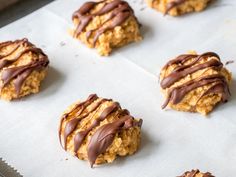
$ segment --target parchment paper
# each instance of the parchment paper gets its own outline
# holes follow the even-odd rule
[[[0,29],[0,41],[26,37],[46,52],[51,62],[48,76],[42,84],[41,92],[17,101],[11,102],[0,101],[0,156],[5,159],[26,177],[120,177],[172,177],[180,175],[186,170],[198,168],[204,171],[211,171],[216,177],[235,177],[236,171],[236,118],[235,114],[236,94],[236,84],[234,80],[231,87],[232,96],[229,102],[220,106],[206,118],[198,114],[184,113],[171,110],[162,111],[160,107],[164,100],[160,92],[157,76],[162,66],[170,58],[190,50],[195,50],[200,53],[208,51],[218,52],[223,62],[236,59],[236,1],[230,0],[217,0],[204,12],[177,17],[165,16],[149,8],[140,0],[134,0],[130,1],[141,24],[143,24],[142,31],[144,38],[142,42],[130,45],[117,50],[109,57],[99,57],[95,50],[89,49],[69,36],[67,32],[68,28],[72,26],[71,15],[85,0],[58,0],[26,17]],[[90,93],[97,93],[100,97],[112,98],[120,102],[123,107],[129,109],[131,114],[144,120],[142,131],[142,143],[140,149],[135,155],[125,158],[118,158],[114,163],[100,166],[94,169],[89,168],[88,163],[77,159],[66,153],[60,146],[57,133],[61,114],[69,105],[79,99],[86,99]],[[235,63],[227,66],[232,72],[235,79]]]

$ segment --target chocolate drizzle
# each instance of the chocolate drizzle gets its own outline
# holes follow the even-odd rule
[[[106,19],[101,25],[101,26],[95,29],[91,30],[86,33],[87,40],[94,33],[93,42],[94,47],[100,35],[109,30],[121,25],[127,19],[131,16],[132,16],[137,20],[134,16],[134,13],[132,9],[127,2],[120,0],[114,0],[109,2],[105,1],[95,2],[87,2],[78,10],[73,14],[72,19],[78,19],[79,23],[74,33],[74,37],[76,37],[82,33],[88,25],[96,16],[101,16],[110,13]],[[98,5],[102,3],[104,3],[103,7],[102,7],[96,12],[90,12]],[[111,23],[107,23],[107,22],[111,21]]]
[[[127,115],[123,117],[114,122],[101,126],[94,134],[91,138],[90,142],[88,146],[88,158],[92,168],[93,166],[93,165],[100,154],[104,153],[111,144],[113,141],[116,134],[117,133],[124,129],[128,129],[134,126],[141,126],[142,122],[134,122],[132,117],[128,115]]]
[[[85,109],[93,102],[98,99],[97,95],[95,94],[91,94],[85,102],[82,102],[78,104],[74,107],[70,113],[65,114],[62,118],[62,120],[68,118],[69,115],[72,114],[76,113],[76,117],[71,119],[66,125],[65,127],[64,134],[64,149],[67,150],[67,138],[75,129],[79,123],[82,119],[89,115],[89,113],[95,110],[101,103],[101,101],[92,108],[92,110],[84,115],[82,115]],[[60,136],[61,130],[61,128],[59,132],[59,138]],[[61,137],[60,139],[60,144],[61,142]],[[78,111],[76,110],[79,109]]]
[[[109,107],[107,107],[97,119],[93,121],[92,125],[90,127],[83,131],[77,133],[74,138],[74,151],[76,154],[78,150],[82,143],[84,139],[91,130],[99,125],[101,121],[105,120],[110,113],[111,115],[111,113],[119,108],[120,108],[119,103],[115,103],[113,104]]]
[[[223,65],[220,60],[220,57],[216,54],[212,52],[208,52],[201,55],[181,55],[175,59],[170,61],[164,66],[163,70],[167,69],[171,65],[175,64],[178,65],[169,75],[165,76],[161,82],[161,87],[164,89],[171,87],[174,83],[188,75],[200,70],[210,67],[220,71]],[[195,89],[210,84],[215,84],[202,95],[201,95],[197,102],[203,97],[210,94],[222,94],[222,102],[226,102],[230,96],[230,92],[228,86],[228,84],[224,76],[219,74],[212,74],[214,75],[205,76],[191,80],[179,86],[171,88],[168,92],[168,95],[166,100],[162,107],[164,109],[168,105],[170,101],[174,104],[180,103],[186,94]],[[196,63],[200,61],[207,57],[211,57],[212,59],[203,63],[198,64]],[[188,64],[184,65],[188,60],[193,60]]]
[[[104,153],[109,146],[113,141],[114,137],[116,133],[123,129],[127,129],[134,126],[141,126],[143,120],[136,121],[130,116],[128,111],[124,109],[124,110],[120,107],[119,103],[113,102],[110,106],[106,107],[96,119],[91,122],[91,125],[84,130],[77,132],[74,136],[74,150],[76,157],[78,151],[80,147],[83,143],[86,137],[91,131],[95,129],[95,132],[92,137],[89,143],[88,150],[88,158],[92,167],[95,162],[98,156],[102,153]],[[99,99],[96,94],[91,94],[87,100],[78,104],[68,113],[64,114],[61,120],[59,131],[59,136],[60,142],[62,145],[61,139],[64,138],[64,144],[63,148],[67,151],[67,138],[74,132],[81,121],[91,115],[94,116],[93,112],[96,113],[99,108],[104,102],[113,100],[109,99]],[[104,125],[96,129],[100,124],[103,121],[108,118],[112,114],[119,119],[113,122]],[[64,126],[64,134],[62,135],[62,131],[63,121],[69,120]],[[88,111],[87,106],[91,106]]]
[[[217,54],[210,52],[197,56],[190,64],[186,65],[182,65],[178,67],[170,74],[161,81],[161,86],[164,90],[165,89],[169,87],[177,81],[189,74],[191,74],[199,70],[214,66],[218,67],[222,67],[223,65],[221,62],[219,57]],[[184,59],[186,63],[186,60],[194,59],[193,58],[195,55],[189,55],[193,57],[182,57],[182,54],[179,59],[179,57],[178,57],[170,62],[170,63],[175,64],[176,61],[176,63],[180,63],[182,64],[180,60],[183,59]],[[205,63],[194,66],[196,63],[203,59],[205,59],[205,57],[215,57],[219,59],[219,60],[211,60]]]
[[[181,177],[196,177],[198,176],[196,175],[201,173],[198,169],[196,170],[188,171],[183,174],[184,175],[178,176]],[[203,177],[214,177],[211,173],[207,172],[206,173],[202,173],[202,176]]]
[[[184,3],[185,2],[187,1],[185,0],[174,0],[168,3],[167,4],[166,9],[164,14],[166,15],[166,13],[167,15],[169,11],[178,6]]]
[[[2,70],[1,78],[2,82],[0,89],[2,89],[14,79],[14,84],[16,92],[19,96],[21,88],[24,82],[31,73],[35,70],[41,70],[47,67],[49,63],[49,61],[47,55],[45,55],[41,49],[37,48],[26,39],[21,39],[23,40],[9,41],[0,44],[0,49],[7,47],[11,45],[16,45],[11,51],[3,55],[0,55],[0,70]],[[37,60],[32,61],[26,65],[10,67],[16,62],[18,62],[23,55],[30,52],[35,54],[38,56]],[[11,58],[10,57],[11,55],[17,51],[20,47],[25,47],[25,49],[19,52],[15,57]]]

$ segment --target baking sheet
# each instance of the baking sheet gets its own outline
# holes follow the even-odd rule
[[[48,76],[43,83],[41,93],[13,102],[0,101],[0,108],[1,113],[0,120],[0,155],[16,168],[22,174],[27,177],[72,177],[81,176],[86,177],[99,176],[108,177],[112,176],[127,177],[133,176],[140,177],[168,177],[180,175],[186,170],[199,167],[202,171],[211,171],[216,177],[234,177],[236,172],[236,120],[234,115],[236,102],[236,84],[233,80],[231,100],[226,104],[220,106],[206,118],[200,115],[169,110],[164,111],[159,108],[164,100],[159,91],[157,75],[167,59],[189,50],[196,50],[200,52],[214,51],[220,54],[223,62],[235,59],[236,55],[236,11],[236,1],[224,0],[219,0],[212,4],[206,11],[177,18],[166,16],[147,8],[142,0],[134,0],[130,1],[143,27],[144,40],[140,43],[132,44],[117,50],[108,58],[98,56],[95,50],[89,49],[68,35],[67,31],[71,25],[71,15],[85,0],[58,0],[26,17],[0,29],[0,41],[26,37],[46,52],[51,60]],[[100,96],[114,99],[120,102],[123,107],[129,109],[132,115],[145,119],[142,130],[142,142],[140,150],[134,155],[126,158],[118,158],[114,163],[99,166],[92,170],[86,162],[78,160],[67,153],[60,147],[57,134],[60,116],[67,106],[79,99],[85,99],[91,93],[96,93]],[[232,71],[235,79],[235,63],[227,66]]]
[[[0,0],[0,11],[8,7],[9,6],[14,4],[18,1],[20,0]]]
[[[15,167],[13,167],[8,164],[2,159],[0,157],[0,176],[3,177],[10,177],[8,176],[13,177],[22,177],[22,175],[21,175],[17,172],[18,171],[13,168]]]

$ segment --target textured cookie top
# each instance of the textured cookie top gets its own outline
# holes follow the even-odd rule
[[[93,44],[95,45],[96,42],[101,34],[105,33],[108,30],[114,29],[115,27],[119,26],[124,22],[131,16],[135,18],[134,13],[132,9],[127,2],[120,0],[102,0],[104,1],[92,2],[87,2],[83,4],[81,8],[75,12],[74,13],[72,19],[75,20],[75,19],[79,21],[75,31],[74,33],[74,37],[76,37],[86,30],[85,30],[92,20],[97,19],[101,21],[99,26],[95,29],[87,31],[86,34],[87,40],[93,34],[91,33],[95,33],[93,37]],[[105,16],[102,20],[97,18],[97,17]]]
[[[182,175],[178,177],[214,177],[212,174],[208,172],[204,173],[200,172],[197,168],[197,170],[194,170],[186,172]]]
[[[191,91],[200,87],[212,84],[210,88],[203,93],[199,99],[199,100],[203,97],[210,94],[222,94],[222,100],[220,101],[226,102],[230,95],[230,93],[228,85],[231,79],[230,76],[231,76],[225,68],[224,68],[219,56],[215,53],[211,52],[208,52],[201,55],[193,54],[187,54],[181,55],[174,59],[168,62],[163,68],[160,76],[161,80],[160,84],[162,89],[167,90],[167,97],[166,101],[162,107],[165,108],[169,103],[176,104],[180,103],[183,98],[187,94]]]
[[[40,70],[47,67],[49,63],[49,61],[47,55],[45,55],[41,49],[37,48],[26,39],[21,39],[23,40],[9,41],[1,43],[0,44],[0,74],[1,78],[0,85],[0,90],[1,90],[12,81],[14,82],[15,89],[17,94],[19,94],[21,89],[22,85],[29,75],[35,70]]]
[[[89,142],[87,148],[87,155],[89,161],[92,167],[98,156],[106,151],[112,143],[117,133],[121,132],[122,130],[126,130],[136,126],[141,126],[142,120],[137,121],[131,116],[130,116],[128,111],[121,108],[118,102],[114,102],[110,99],[100,98],[95,94],[91,94],[86,101],[78,103],[71,108],[63,115],[61,121],[59,131],[59,135],[61,144],[66,151],[72,145],[67,144],[68,140],[73,136],[74,138],[73,142],[75,155],[77,156],[78,149],[85,143],[87,135],[89,135]]]

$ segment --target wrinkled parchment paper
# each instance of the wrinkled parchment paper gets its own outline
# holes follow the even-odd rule
[[[173,177],[193,168],[198,168],[204,171],[211,171],[216,177],[235,177],[236,171],[236,81],[233,81],[231,89],[232,95],[231,100],[226,104],[220,105],[206,118],[198,114],[185,113],[168,110],[163,111],[160,107],[164,100],[160,92],[157,76],[161,68],[170,58],[190,50],[195,50],[200,53],[211,51],[217,52],[221,57],[223,62],[230,60],[236,60],[236,1],[230,0],[217,0],[205,11],[179,17],[162,16],[164,15],[146,7],[142,0],[129,0],[142,26],[143,41],[118,49],[109,57],[99,57],[95,50],[89,49],[69,36],[67,32],[72,25],[71,20],[71,15],[85,0],[58,0],[39,10],[5,27],[0,29],[0,41],[26,37],[47,53],[51,62],[48,76],[42,84],[41,93],[16,101],[10,102],[0,101],[0,155],[16,168],[26,177],[133,177]],[[94,169],[90,168],[87,162],[78,160],[65,152],[60,146],[57,133],[60,116],[67,107],[78,99],[86,99],[90,93],[96,93],[100,96],[117,100],[135,116],[144,120],[142,131],[142,143],[140,149],[135,155],[125,158],[119,158],[114,163],[100,166]],[[236,78],[235,63],[227,66]]]

